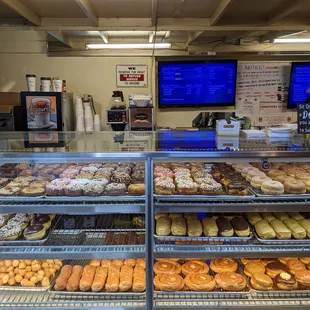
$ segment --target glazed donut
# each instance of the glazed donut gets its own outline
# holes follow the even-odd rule
[[[243,169],[246,168],[251,168],[252,166],[248,164],[240,163],[242,164],[238,164],[234,166],[235,171],[239,173],[242,173]]]
[[[306,265],[310,264],[310,258],[308,257],[300,257],[299,260]]]
[[[193,273],[208,273],[209,271],[209,266],[203,262],[199,261],[189,261],[182,265],[182,274],[186,276]]]
[[[286,173],[280,170],[276,169],[271,169],[271,170],[267,172],[267,176],[273,179],[278,176],[281,175],[286,175]]]
[[[257,258],[241,258],[241,262],[244,266],[245,265],[251,262],[255,262],[260,263],[261,261],[261,259]]]
[[[241,275],[234,272],[223,272],[215,275],[215,280],[218,287],[224,289],[222,290],[231,291],[239,291],[243,290],[246,286],[247,283],[245,278]]]
[[[234,272],[238,269],[238,265],[237,264],[233,259],[229,258],[218,258],[212,260],[210,265],[210,269],[216,273],[229,272]]]
[[[261,263],[254,262],[250,262],[246,264],[244,268],[244,272],[248,277],[252,277],[253,275],[254,274],[259,272],[260,273],[265,273],[265,266]]]
[[[292,167],[294,168],[289,169],[286,171],[285,171],[287,175],[292,177],[296,177],[296,175],[304,171],[300,170],[302,169],[296,168]]]
[[[302,172],[298,172],[296,175],[296,178],[303,181],[310,181],[310,173],[305,172],[301,171]]]
[[[266,181],[262,183],[261,190],[262,190],[264,194],[271,195],[280,195],[284,193],[284,187],[282,183],[275,181]]]
[[[298,283],[303,286],[309,287],[310,285],[310,271],[302,269],[303,270],[297,270],[295,273],[295,277]]]
[[[301,181],[297,180],[293,181],[287,181],[283,184],[284,186],[285,193],[292,194],[303,194],[307,192],[307,190],[305,184]]]
[[[260,189],[262,184],[266,181],[272,181],[272,179],[266,176],[259,175],[254,177],[251,180],[251,186],[255,188]]]
[[[306,266],[298,259],[296,258],[292,258],[287,261],[287,265],[286,265],[289,272],[294,275],[298,270],[306,270]]]
[[[255,273],[251,278],[250,282],[253,288],[257,290],[264,290],[264,291],[273,289],[273,280],[267,275],[263,273]]]
[[[156,261],[160,262],[165,261],[174,262],[178,262],[179,260],[179,258],[156,258]]]
[[[275,176],[274,181],[277,181],[283,184],[286,182],[292,182],[297,180],[293,177],[292,177],[285,175],[281,175],[276,177]]]
[[[216,283],[214,278],[206,273],[192,273],[187,275],[184,281],[185,285],[192,291],[200,291],[204,292],[206,291],[210,291],[214,288]]]
[[[266,174],[263,172],[254,170],[250,170],[247,175],[246,178],[247,181],[250,182],[251,182],[252,178],[254,178],[256,176],[265,176],[266,178]]]
[[[178,265],[180,264],[169,261],[159,261],[161,262],[156,262],[154,265],[154,271],[156,275],[161,274],[180,274],[181,272],[181,265]]]
[[[155,276],[154,281],[155,290],[164,291],[181,291],[184,287],[184,281],[182,277],[180,275],[176,274],[160,274]]]

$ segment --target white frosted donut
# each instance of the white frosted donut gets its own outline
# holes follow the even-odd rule
[[[234,166],[235,171],[239,173],[241,173],[244,168],[247,168],[252,167],[248,164],[236,164],[238,165]]]
[[[242,177],[246,178],[247,174],[251,171],[258,171],[260,170],[252,166],[251,167],[247,167],[243,169],[241,173]]]
[[[271,195],[280,195],[284,193],[284,188],[283,184],[277,181],[266,181],[262,183],[261,190],[262,190],[264,194]]]
[[[265,181],[272,181],[272,179],[266,176],[259,175],[254,177],[251,180],[251,186],[255,188],[260,189],[262,185]]]

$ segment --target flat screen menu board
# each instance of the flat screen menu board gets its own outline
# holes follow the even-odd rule
[[[186,61],[168,62],[164,61],[158,63],[158,94],[159,108],[191,107],[220,106],[234,106],[235,102],[237,67],[237,60],[210,60],[208,61]]]
[[[297,108],[297,104],[302,104],[306,102],[310,102],[310,62],[306,63],[293,63],[292,64],[290,82],[288,101],[288,108]]]

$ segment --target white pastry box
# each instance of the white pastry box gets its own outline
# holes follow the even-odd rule
[[[240,130],[240,122],[232,121],[231,122],[229,125],[226,120],[217,120],[216,123],[216,131],[217,135],[224,136],[239,136]]]
[[[216,138],[216,146],[218,150],[238,150],[239,148],[239,137],[234,137],[230,136],[226,137],[224,136],[220,136]]]

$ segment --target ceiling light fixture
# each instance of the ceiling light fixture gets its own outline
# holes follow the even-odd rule
[[[141,43],[121,44],[113,44],[110,43],[106,44],[86,44],[86,48],[89,49],[167,49],[171,48],[171,43]]]
[[[104,42],[105,43],[107,44],[108,42],[108,38],[104,33],[103,31],[98,31],[99,34]]]
[[[274,43],[310,43],[310,38],[276,38],[278,39],[274,39]]]

